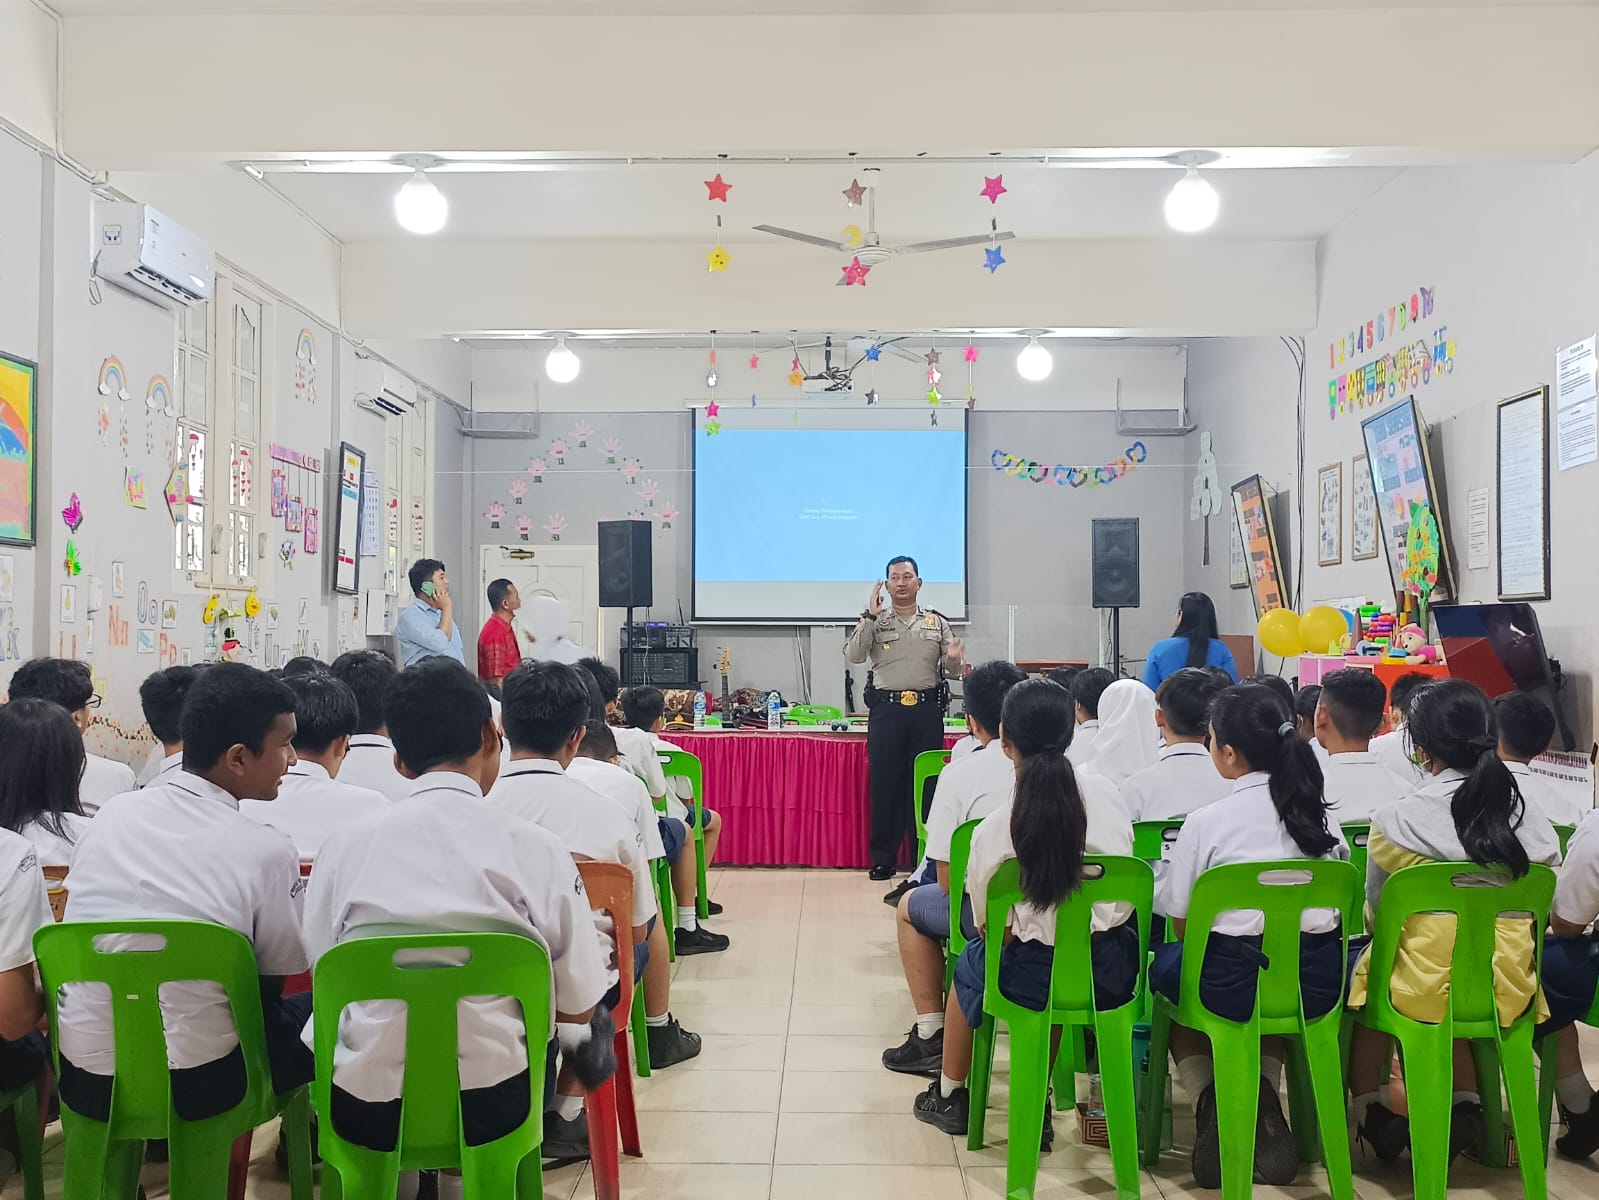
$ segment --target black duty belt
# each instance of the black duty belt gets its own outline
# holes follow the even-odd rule
[[[888,704],[898,707],[913,708],[927,704],[941,704],[948,685],[941,684],[932,688],[923,690],[886,690],[870,686],[865,690],[864,697],[869,711]]]

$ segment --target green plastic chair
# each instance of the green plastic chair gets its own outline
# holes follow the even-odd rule
[[[1358,876],[1358,888],[1356,897],[1348,918],[1350,928],[1358,931],[1364,929],[1365,884],[1367,875],[1368,847],[1371,826],[1369,822],[1349,822],[1341,824],[1341,829],[1350,851],[1350,862],[1356,869]]]
[[[1006,1195],[1012,1200],[1031,1200],[1038,1169],[1039,1135],[1049,1087],[1051,1027],[1057,1025],[1095,1031],[1117,1193],[1121,1200],[1133,1200],[1140,1195],[1137,1112],[1132,1065],[1132,1029],[1142,1005],[1139,993],[1146,984],[1140,971],[1133,996],[1118,1009],[1095,1009],[1090,946],[1092,904],[1110,902],[1130,904],[1136,912],[1140,963],[1147,947],[1153,891],[1153,871],[1136,857],[1086,856],[1083,886],[1057,909],[1054,959],[1047,1010],[1033,1011],[1005,998],[999,988],[1000,949],[1011,908],[1022,902],[1018,865],[1013,859],[1002,864],[988,885],[983,1023],[974,1036],[968,1147],[973,1151],[982,1147],[998,1020],[1004,1020],[1010,1033],[1010,1060]]]
[[[546,1032],[551,1024],[551,971],[547,951],[535,940],[508,933],[454,933],[353,939],[332,947],[313,967],[313,1022],[317,1074],[313,1087],[324,1164],[323,1200],[392,1198],[402,1169],[461,1168],[466,1200],[535,1200],[542,1195],[541,1159]],[[373,1000],[398,1000],[407,1006],[405,1059],[399,1136],[394,1151],[374,1151],[340,1138],[331,1119],[331,1093],[339,1018],[348,1005]],[[528,1041],[530,1103],[528,1119],[503,1137],[481,1146],[467,1146],[461,1129],[457,1004],[465,996],[509,996],[521,1005]],[[470,959],[462,965],[396,965],[395,956],[401,951],[466,949]]]
[[[1575,825],[1555,824],[1553,828],[1557,834],[1562,859],[1564,859],[1569,842],[1575,831]]]
[[[52,1028],[59,1029],[58,992],[64,984],[95,983],[109,985],[117,1067],[108,1122],[94,1120],[61,1103],[66,1149],[62,1196],[130,1198],[135,1194],[147,1140],[166,1138],[170,1147],[169,1190],[173,1200],[204,1200],[243,1195],[243,1173],[229,1174],[235,1141],[281,1113],[289,1153],[291,1195],[297,1200],[312,1199],[308,1089],[301,1087],[280,1096],[272,1090],[263,1023],[259,975],[252,945],[240,932],[217,924],[184,921],[129,921],[121,922],[70,922],[41,928],[33,937]],[[166,1040],[157,998],[161,985],[175,981],[211,981],[223,987],[231,1007],[248,1076],[245,1096],[235,1107],[206,1120],[187,1122],[172,1111]],[[100,936],[153,935],[166,940],[163,948],[146,951],[100,951],[93,942]],[[51,1039],[59,1077],[59,1042]]]
[[[1133,822],[1133,856],[1149,863],[1161,861],[1170,853],[1184,822],[1184,817]]]
[[[965,883],[972,837],[982,819],[975,819],[963,823],[956,829],[951,840],[951,858],[949,864],[949,880],[950,934],[946,950],[945,990],[946,995],[952,985],[954,965],[968,941],[963,931],[961,919],[966,888]]]
[[[1541,975],[1542,939],[1557,877],[1550,868],[1536,864],[1518,881],[1503,870],[1467,863],[1425,863],[1401,869],[1386,880],[1375,916],[1366,1006],[1353,1015],[1358,1024],[1393,1036],[1400,1045],[1409,1110],[1414,1191],[1417,1200],[1443,1200],[1447,1188],[1448,1138],[1453,1088],[1452,1053],[1454,1039],[1470,1039],[1482,1099],[1485,1135],[1482,1159],[1487,1166],[1503,1166],[1506,1147],[1498,1081],[1502,1073],[1508,1095],[1525,1195],[1545,1197],[1548,1122],[1541,1124],[1533,1058],[1536,1005],[1532,1004],[1506,1028],[1499,1025],[1492,966],[1500,913],[1527,913],[1533,926],[1533,979]],[[1415,1021],[1396,1010],[1390,998],[1390,978],[1407,919],[1418,914],[1455,914],[1456,936],[1444,1019],[1436,1024]]]
[[[22,1175],[24,1200],[44,1200],[44,1175],[42,1157],[42,1136],[40,1126],[39,1080],[35,1080],[9,1092],[0,1092],[0,1112],[9,1110],[15,1125],[18,1149],[18,1161]]]
[[[937,778],[952,759],[950,752],[944,750],[920,751],[913,762],[913,814],[917,838],[917,849],[916,860],[919,864],[925,857],[926,834],[925,813],[932,800],[927,790],[928,782]]]
[[[655,891],[661,920],[666,937],[669,961],[676,962],[675,939],[676,917],[676,899],[671,876],[671,863],[663,857],[653,861],[652,870]],[[667,805],[664,799],[656,803],[657,811],[664,815]]]
[[[1317,1125],[1321,1127],[1329,1189],[1334,1200],[1354,1198],[1340,1043],[1342,1003],[1315,1020],[1304,1017],[1300,993],[1300,929],[1304,909],[1330,909],[1347,914],[1356,892],[1356,870],[1345,860],[1297,860],[1236,864],[1213,868],[1200,876],[1191,898],[1184,936],[1180,999],[1175,1005],[1161,995],[1154,996],[1142,1152],[1145,1165],[1157,1163],[1165,1104],[1170,1034],[1173,1020],[1210,1037],[1215,1066],[1215,1092],[1221,1136],[1221,1171],[1223,1200],[1246,1200],[1251,1195],[1260,1083],[1260,1041],[1266,1035],[1285,1035],[1299,1040],[1290,1044],[1289,1107],[1302,1161],[1318,1158]],[[1266,926],[1261,949],[1269,964],[1259,973],[1255,1010],[1247,1022],[1232,1022],[1209,1011],[1200,999],[1200,969],[1217,916],[1235,910],[1262,912]],[[1340,963],[1347,960],[1347,926],[1343,927]]]
[[[687,779],[691,788],[694,825],[691,831],[695,848],[697,873],[697,889],[696,908],[698,921],[709,917],[708,905],[707,863],[704,842],[703,765],[695,754],[680,750],[662,750],[657,752],[667,783],[677,778]]]
[[[788,709],[784,715],[786,720],[800,726],[815,726],[820,724],[843,719],[844,714],[841,708],[825,705],[796,705]]]

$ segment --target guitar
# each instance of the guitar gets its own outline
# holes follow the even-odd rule
[[[730,649],[724,645],[720,650],[717,667],[718,672],[721,678],[721,709],[724,726],[728,728],[733,728],[733,715],[730,701],[729,680],[729,675],[731,667],[731,656]]]

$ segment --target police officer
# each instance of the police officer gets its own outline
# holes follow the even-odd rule
[[[888,562],[887,580],[874,583],[868,606],[845,645],[845,656],[850,663],[872,663],[865,698],[870,714],[868,748],[871,793],[870,878],[881,882],[892,877],[905,832],[910,824],[914,761],[919,752],[942,749],[946,673],[958,674],[963,670],[965,648],[942,615],[920,607],[916,600],[922,584],[915,560],[901,555]],[[890,603],[884,606],[885,585]]]

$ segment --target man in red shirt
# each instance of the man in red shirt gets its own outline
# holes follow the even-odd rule
[[[478,675],[482,680],[499,685],[505,676],[522,661],[514,621],[516,612],[521,606],[518,590],[509,579],[500,578],[491,582],[486,591],[491,612],[480,632],[477,645]]]

